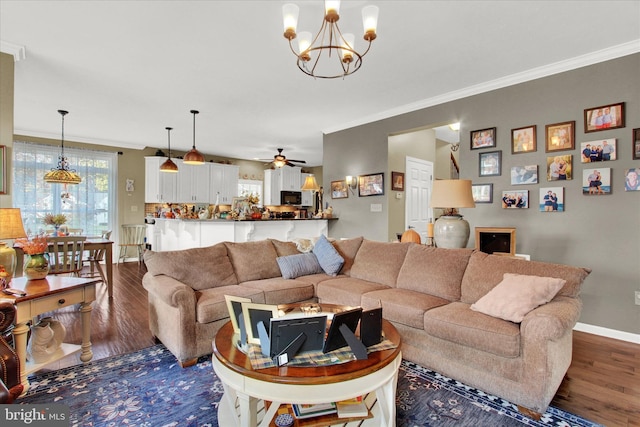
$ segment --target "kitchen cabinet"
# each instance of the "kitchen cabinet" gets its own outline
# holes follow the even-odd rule
[[[311,191],[302,191],[302,194],[301,198],[302,200],[301,205],[304,206],[313,206],[314,202],[314,198],[315,192]],[[311,174],[305,173],[301,173],[300,178],[300,188],[303,186],[305,181],[308,176],[313,175]]]
[[[211,163],[210,176],[210,192],[209,199],[211,204],[218,202],[218,204],[232,204],[233,198],[238,196],[238,183],[239,167],[235,165],[231,165],[215,163]]]
[[[145,157],[145,203],[172,203],[176,201],[177,191],[177,173],[163,172],[160,171],[160,165],[166,161],[166,157],[152,156],[154,157]]]
[[[282,168],[267,170],[264,171],[265,175],[264,184],[264,205],[280,205],[280,191],[300,191],[301,187],[301,168],[286,166]]]
[[[210,200],[210,163],[206,163],[202,165],[193,165],[185,164],[181,159],[177,163],[178,167],[177,182],[177,197],[176,202],[187,203],[208,203],[216,200]]]

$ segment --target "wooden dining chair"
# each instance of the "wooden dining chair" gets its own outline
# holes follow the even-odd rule
[[[81,273],[81,276],[94,278],[95,277],[100,277],[102,281],[106,284],[107,282],[105,274],[102,268],[101,263],[104,259],[106,249],[96,249],[94,250],[90,250],[88,256],[83,259],[83,263],[89,263],[89,272],[85,272]],[[102,233],[101,238],[104,239],[109,240],[112,232],[112,230],[109,230]]]
[[[119,244],[120,250],[118,259],[118,263],[126,258],[128,247],[135,247],[137,251],[139,263],[142,263],[142,258],[145,247],[146,225],[142,224],[126,224],[121,226],[121,233],[119,237]]]
[[[83,266],[83,260],[82,258],[86,236],[66,236],[64,237],[48,237],[47,240],[49,244],[49,274],[55,275],[62,274],[66,274],[78,276]]]

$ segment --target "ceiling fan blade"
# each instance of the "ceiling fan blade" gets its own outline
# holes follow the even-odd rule
[[[306,163],[306,161],[302,160],[300,160],[286,159],[290,162],[302,163]]]

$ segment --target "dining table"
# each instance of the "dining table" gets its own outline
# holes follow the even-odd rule
[[[103,249],[105,250],[105,255],[104,259],[106,271],[108,297],[112,299],[113,293],[113,246],[114,242],[108,239],[97,237],[87,237],[84,243],[84,251],[91,251]],[[24,253],[20,247],[14,246],[15,251],[16,249],[17,260],[15,273],[15,277],[22,277],[23,271]]]

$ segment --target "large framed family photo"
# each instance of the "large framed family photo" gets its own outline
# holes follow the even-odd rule
[[[496,128],[490,128],[472,131],[470,132],[471,150],[483,148],[496,147]]]
[[[625,126],[624,109],[624,102],[590,108],[584,110],[584,133],[601,131],[609,129],[621,128]]]
[[[545,144],[546,152],[560,151],[565,150],[573,150],[575,147],[575,121],[569,121],[555,124],[546,125],[545,130],[546,135]]]

